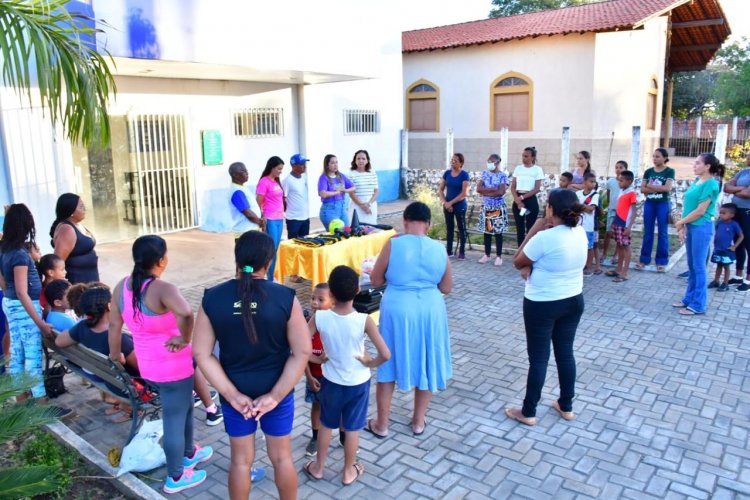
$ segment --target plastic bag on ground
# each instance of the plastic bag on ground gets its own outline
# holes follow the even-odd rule
[[[159,443],[163,433],[163,424],[162,420],[155,420],[153,421],[145,421],[138,432],[127,446],[123,450],[120,461],[120,467],[117,474],[118,477],[129,472],[146,472],[160,467],[166,463],[166,457],[163,449]]]

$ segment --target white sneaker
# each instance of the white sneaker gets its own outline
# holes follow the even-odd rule
[[[503,261],[501,257],[496,257],[494,264],[494,266],[501,267],[503,263]]]
[[[477,261],[481,264],[487,263],[490,259],[490,257],[486,255],[484,255]]]

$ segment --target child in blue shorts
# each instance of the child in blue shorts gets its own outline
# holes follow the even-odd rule
[[[738,208],[734,203],[724,203],[719,210],[719,219],[716,224],[716,228],[714,238],[714,249],[710,260],[717,265],[714,279],[708,286],[708,288],[715,288],[721,292],[729,290],[729,280],[731,273],[730,267],[736,262],[736,249],[743,241],[744,235],[739,224],[733,219]],[[720,283],[722,272],[724,275],[724,280]]]
[[[596,188],[597,186],[596,177],[592,172],[584,174],[583,189],[576,192],[579,201],[584,207],[583,215],[581,224],[587,236],[588,242],[588,251],[586,265],[583,273],[585,277],[593,274],[592,267],[596,251],[595,248],[595,226],[596,208],[599,202],[599,195]]]
[[[323,366],[323,375],[319,397],[321,405],[321,426],[318,436],[317,459],[306,463],[302,469],[311,480],[322,480],[333,428],[342,426],[347,435],[344,448],[345,460],[341,483],[346,486],[355,482],[364,472],[364,466],[356,460],[360,430],[366,426],[369,398],[371,369],[378,366],[390,359],[390,352],[373,320],[367,315],[353,310],[353,301],[359,290],[359,277],[355,271],[345,266],[338,266],[331,272],[328,282],[335,304],[330,310],[321,310],[315,313],[309,324],[310,334],[319,332],[327,358]],[[379,354],[373,359],[364,349],[365,335],[370,338]]]

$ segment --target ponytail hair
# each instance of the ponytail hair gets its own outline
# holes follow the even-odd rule
[[[572,228],[578,225],[581,220],[584,207],[578,201],[576,193],[567,189],[556,188],[550,191],[548,201],[549,205],[552,209],[553,214],[563,220],[564,224],[568,227]]]
[[[50,229],[50,236],[53,240],[51,245],[54,249],[54,236],[56,228],[61,222],[69,218],[74,213],[78,206],[81,197],[73,193],[64,193],[58,198],[55,211],[56,217]]]
[[[142,314],[142,302],[143,296],[155,277],[152,272],[153,269],[166,254],[167,249],[165,240],[159,236],[155,235],[146,235],[138,238],[133,242],[132,253],[134,264],[133,270],[130,277],[130,287],[132,291],[132,304],[135,314]],[[150,280],[145,287],[142,285]]]
[[[666,148],[660,147],[659,147],[654,150],[658,152],[665,158],[664,162],[666,165],[669,161],[669,152]]]
[[[46,272],[54,270],[54,269],[58,262],[59,262],[63,259],[55,254],[46,254],[42,256],[36,265],[38,273],[43,283],[46,279]]]
[[[725,167],[715,155],[711,153],[704,153],[700,155],[705,165],[706,164],[709,168],[709,172],[720,180],[723,179],[725,172]]]
[[[95,326],[109,310],[109,305],[112,298],[111,292],[107,286],[102,284],[98,284],[90,287],[84,291],[81,297],[79,307],[85,318],[86,325],[90,328]]]
[[[530,147],[523,148],[525,152],[529,152],[531,155],[533,160],[533,164],[536,164],[537,154],[537,150],[534,146],[530,146]]]
[[[267,267],[275,253],[275,247],[272,238],[265,233],[258,231],[247,231],[237,241],[235,245],[235,261],[239,272],[238,291],[241,301],[241,319],[250,344],[257,344],[258,337],[253,318],[255,301],[253,297],[256,287],[252,276],[253,272]]]
[[[587,150],[583,150],[578,153],[585,158],[587,162],[587,166],[584,170],[584,176],[592,171],[591,170],[591,161],[590,163],[591,156],[590,152],[586,151]]]

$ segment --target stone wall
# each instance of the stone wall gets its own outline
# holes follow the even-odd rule
[[[437,198],[437,189],[444,170],[432,169],[407,169],[406,176],[406,191],[409,198],[414,199],[416,190],[421,186],[433,191]],[[538,197],[541,205],[546,204],[549,190],[557,188],[559,175],[548,173],[542,183],[541,191]],[[684,194],[692,181],[675,181],[675,186],[672,192],[672,200],[681,214]],[[476,192],[476,185],[481,176],[481,171],[468,171],[471,178],[471,187],[469,193],[469,203],[479,203],[481,198]],[[638,197],[637,222],[642,216],[642,209],[645,197],[637,188]],[[606,177],[600,176],[599,181],[600,190],[605,190]],[[509,207],[512,201],[509,189],[505,198]],[[634,186],[640,186],[640,179],[635,179]]]

